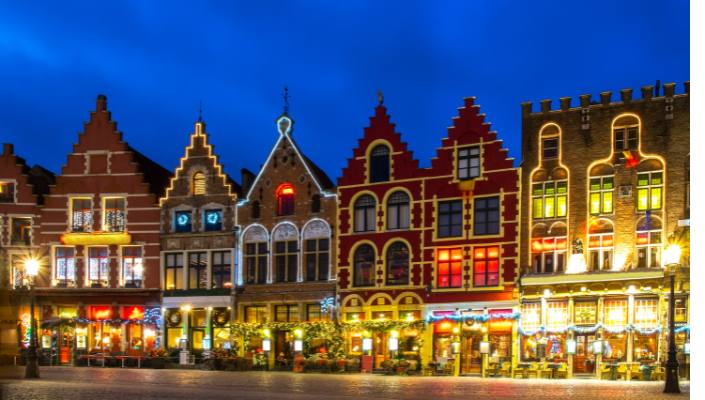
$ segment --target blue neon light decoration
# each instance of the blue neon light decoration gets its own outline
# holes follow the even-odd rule
[[[222,210],[206,210],[204,214],[205,224],[205,231],[218,231],[222,230]]]

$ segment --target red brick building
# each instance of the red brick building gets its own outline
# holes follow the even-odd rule
[[[491,361],[510,361],[514,355],[512,338],[516,331],[513,321],[517,303],[515,292],[518,268],[520,176],[495,132],[491,131],[473,98],[467,98],[429,168],[421,168],[395,129],[381,101],[370,124],[338,182],[339,294],[344,321],[389,320],[405,321],[426,318],[434,322],[424,335],[423,346],[419,348],[421,333],[410,329],[403,332],[381,331],[351,333],[348,344],[350,353],[360,352],[365,336],[371,336],[376,365],[391,355],[389,345],[400,335],[399,350],[408,357],[421,357],[424,363],[434,359],[463,373],[479,373]],[[489,342],[489,357],[480,355],[480,342]]]
[[[41,223],[37,243],[41,244],[40,274],[37,281],[37,289],[41,326],[39,337],[41,348],[54,347],[59,353],[60,363],[69,363],[72,355],[95,350],[131,352],[147,350],[157,345],[155,319],[159,314],[160,293],[159,242],[160,211],[158,200],[167,184],[169,172],[129,146],[110,117],[105,96],[100,95],[89,119],[50,190],[40,211]]]

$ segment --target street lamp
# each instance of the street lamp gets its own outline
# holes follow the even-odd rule
[[[678,378],[678,362],[676,357],[677,351],[675,341],[675,325],[674,318],[675,300],[674,296],[675,280],[675,274],[680,262],[681,250],[677,244],[671,244],[664,252],[664,265],[670,278],[669,317],[669,342],[668,357],[666,365],[666,377],[664,393],[680,393]]]
[[[25,272],[28,277],[28,282],[30,294],[30,342],[28,347],[26,368],[25,373],[25,378],[40,378],[39,373],[37,349],[37,341],[35,315],[34,306],[35,306],[34,289],[34,279],[37,275],[39,270],[39,261],[32,258],[30,258],[24,261]]]

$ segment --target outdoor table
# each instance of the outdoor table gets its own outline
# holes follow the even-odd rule
[[[546,367],[551,369],[551,374],[550,378],[553,379],[555,379],[555,375],[557,370],[560,368],[561,364],[562,363],[548,362],[544,365],[546,365]]]
[[[117,356],[115,357],[121,361],[121,368],[125,368],[125,360],[128,359],[137,359],[137,368],[141,368],[141,360],[144,356],[130,356],[125,355],[121,356]]]

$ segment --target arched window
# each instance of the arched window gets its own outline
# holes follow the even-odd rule
[[[370,195],[363,195],[355,201],[354,210],[354,231],[358,232],[375,231],[376,213],[376,200]]]
[[[386,261],[387,275],[386,282],[387,285],[407,285],[409,282],[409,251],[407,246],[402,242],[395,242],[387,248]]]
[[[559,158],[560,154],[560,128],[554,124],[548,124],[540,131],[542,153],[541,151],[542,160],[554,160]]]
[[[601,219],[591,222],[589,230],[588,246],[589,256],[589,266],[592,271],[609,270],[613,270],[614,237],[612,224],[607,220]]]
[[[354,254],[354,287],[372,286],[374,283],[374,267],[375,260],[374,251],[371,245],[367,244],[363,244],[357,248]]]
[[[387,229],[409,229],[409,222],[410,218],[409,211],[410,204],[408,195],[402,191],[397,191],[390,196],[387,205]]]
[[[293,185],[285,183],[280,185],[277,189],[276,193],[277,203],[277,215],[281,216],[286,215],[290,215],[294,213],[294,207],[295,191]]]
[[[389,148],[384,145],[377,145],[372,150],[370,154],[369,166],[370,170],[370,182],[382,182],[389,181],[390,177],[390,155]]]
[[[663,244],[662,235],[662,227],[660,219],[653,217],[642,217],[637,225],[636,239],[637,261],[637,268],[661,268],[661,253]]]
[[[200,172],[195,172],[192,177],[192,191],[193,195],[202,195],[206,194],[206,178],[204,173]]]
[[[247,284],[262,284],[266,283],[267,275],[268,236],[266,230],[258,226],[253,226],[245,231],[244,238],[244,253],[245,275],[244,279]]]
[[[303,233],[304,255],[304,281],[324,281],[329,279],[330,247],[330,239],[331,233],[330,228],[327,223],[321,220],[315,220],[308,223],[305,228]]]
[[[567,199],[568,195],[568,187],[567,172],[562,168],[556,168],[549,174],[544,170],[537,171],[532,177],[532,216],[533,220],[544,219],[563,218],[567,217],[568,205]]]
[[[260,205],[259,201],[254,201],[251,205],[251,217],[254,219],[260,218]]]
[[[311,211],[312,213],[316,213],[320,212],[321,208],[321,196],[318,194],[314,194],[311,199]]]
[[[299,236],[296,227],[291,224],[287,223],[279,226],[273,233],[273,241],[275,282],[296,282],[298,274],[299,246]]]

